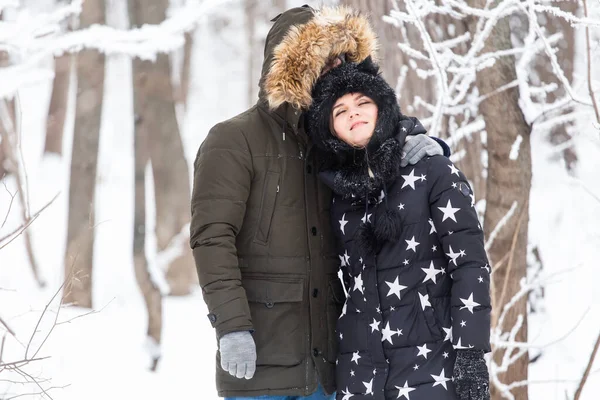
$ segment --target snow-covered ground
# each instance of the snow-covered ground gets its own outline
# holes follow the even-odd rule
[[[61,308],[55,327],[37,356],[50,358],[28,365],[24,370],[40,379],[52,379],[44,387],[55,386],[49,393],[56,400],[153,399],[217,399],[214,381],[214,357],[216,342],[200,292],[181,298],[165,298],[162,355],[157,373],[149,372],[150,359],[145,341],[146,323],[145,308],[134,278],[132,261],[133,181],[132,101],[130,87],[130,61],[122,56],[112,56],[107,63],[107,69],[95,208],[96,214],[94,270],[94,300],[96,312],[72,319],[89,311],[70,307]],[[589,120],[581,123],[575,145],[580,161],[573,177],[569,177],[560,163],[550,156],[552,150],[540,136],[533,136],[533,181],[530,205],[530,241],[539,247],[546,275],[561,272],[545,288],[544,312],[530,317],[529,333],[533,346],[545,346],[541,358],[530,367],[530,398],[536,400],[564,400],[566,392],[572,395],[600,330],[600,293],[596,287],[600,279],[597,254],[600,242],[600,141]],[[20,91],[22,148],[28,179],[31,210],[38,210],[58,193],[59,197],[30,228],[36,256],[47,287],[41,291],[34,282],[21,238],[0,251],[0,315],[15,332],[20,344],[8,335],[4,350],[4,359],[16,359],[23,355],[42,311],[62,283],[68,200],[69,159],[43,156],[43,136],[51,81]],[[243,65],[247,58],[242,43],[241,17],[234,8],[229,15],[233,22],[216,35],[209,25],[201,25],[196,34],[190,106],[183,125],[183,132],[186,157],[191,165],[197,149],[212,125],[241,111],[246,107],[246,77]],[[32,342],[28,355],[35,352],[47,335],[58,310],[56,300],[50,307]],[[600,399],[600,359],[596,361],[581,400]],[[41,391],[36,386],[0,381],[0,398]],[[16,201],[0,236],[20,224],[19,208]],[[0,185],[0,222],[5,217],[10,201],[9,193]],[[67,126],[63,153],[69,155],[73,127]],[[11,192],[15,191],[14,181],[10,177],[4,181]],[[13,375],[12,379],[23,383],[25,377]]]

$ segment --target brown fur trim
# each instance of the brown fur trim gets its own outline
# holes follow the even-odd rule
[[[378,45],[376,36],[366,16],[360,14],[347,7],[324,7],[316,12],[315,17],[305,24],[291,27],[282,42],[275,48],[273,61],[266,77],[264,87],[270,108],[275,109],[285,103],[291,104],[294,108],[305,109],[309,107],[312,101],[311,92],[314,85],[327,61],[342,54],[347,54],[348,61],[361,62],[369,56],[375,57]]]

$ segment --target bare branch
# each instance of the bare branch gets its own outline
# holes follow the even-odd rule
[[[7,186],[6,187],[6,183],[3,177],[2,182],[4,187],[11,197],[11,198],[5,217],[3,222],[1,226],[0,225],[0,229],[2,229],[6,223],[12,207],[16,194],[11,193]]]
[[[3,237],[0,237],[0,250],[8,245],[26,230],[41,214],[42,212],[54,202],[60,193],[58,193],[44,206],[39,210],[27,221],[13,231]]]
[[[578,387],[574,396],[574,400],[579,400],[581,393],[590,373],[595,358],[597,353],[600,346],[600,332],[597,338],[592,352],[589,359],[588,363]]]
[[[1,316],[0,318],[0,322],[5,328],[12,336],[16,336],[16,334],[14,332],[2,318]]]

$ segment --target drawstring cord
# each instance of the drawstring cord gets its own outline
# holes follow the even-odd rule
[[[284,116],[282,124],[282,136],[284,142],[286,139],[285,127],[286,123],[287,113],[287,103],[286,103],[284,112]]]

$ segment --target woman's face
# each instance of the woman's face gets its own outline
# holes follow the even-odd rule
[[[373,134],[376,124],[378,113],[378,108],[374,101],[370,98],[360,93],[350,93],[341,97],[336,101],[332,110],[332,124],[334,133],[338,138],[354,147],[361,148],[365,148]]]

